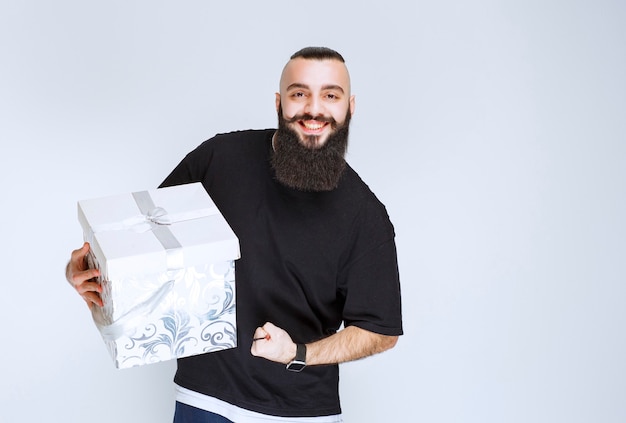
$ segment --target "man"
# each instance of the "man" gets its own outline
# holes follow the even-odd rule
[[[345,161],[349,123],[356,106],[343,56],[331,49],[308,47],[294,54],[283,70],[276,99],[279,129],[246,131],[217,135],[189,153],[165,180],[162,187],[201,181],[240,240],[241,259],[236,262],[238,348],[179,359],[175,380],[177,391],[175,422],[267,422],[272,421],[341,422],[341,412],[338,393],[338,363],[359,359],[392,348],[402,333],[399,281],[393,227],[383,206]],[[99,273],[85,268],[84,258],[90,247],[86,244],[74,252],[67,269],[67,277],[90,306],[101,306],[100,286],[88,280]]]

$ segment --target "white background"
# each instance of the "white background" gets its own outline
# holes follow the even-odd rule
[[[342,366],[341,391],[346,422],[626,422],[626,183],[626,6],[619,0],[571,1],[324,1],[148,1],[3,1],[0,6],[1,275],[0,422],[171,422],[173,408],[172,381],[174,362],[121,371],[115,370],[84,304],[64,280],[63,269],[71,250],[80,246],[82,237],[76,217],[76,200],[156,187],[186,153],[217,132],[275,126],[274,96],[282,67],[291,53],[306,45],[328,45],[345,54],[358,104],[352,127],[349,160],[385,204],[396,227],[402,282],[405,334],[392,352]]]

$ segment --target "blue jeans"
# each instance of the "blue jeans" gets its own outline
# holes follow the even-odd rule
[[[219,415],[206,411],[178,402],[176,402],[175,407],[174,423],[233,423],[233,422]]]

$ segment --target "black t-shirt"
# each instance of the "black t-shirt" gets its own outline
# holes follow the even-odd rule
[[[165,180],[162,187],[201,181],[240,240],[241,259],[236,261],[237,348],[179,359],[175,382],[181,386],[260,413],[289,417],[320,416],[340,413],[338,390],[338,365],[310,366],[300,373],[288,372],[284,365],[251,355],[250,350],[254,330],[268,321],[286,330],[296,343],[308,343],[335,333],[342,323],[386,335],[402,335],[400,291],[393,227],[383,206],[351,167],[347,166],[337,189],[327,192],[305,192],[288,188],[276,180],[270,163],[272,130],[256,130],[217,135],[189,153]]]

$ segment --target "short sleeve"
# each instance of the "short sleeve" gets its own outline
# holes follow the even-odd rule
[[[345,297],[343,316],[345,326],[353,325],[372,332],[393,336],[402,334],[401,297],[396,248],[393,227],[382,204],[376,201],[365,207],[355,224],[355,232],[351,258],[341,276],[341,288]]]

